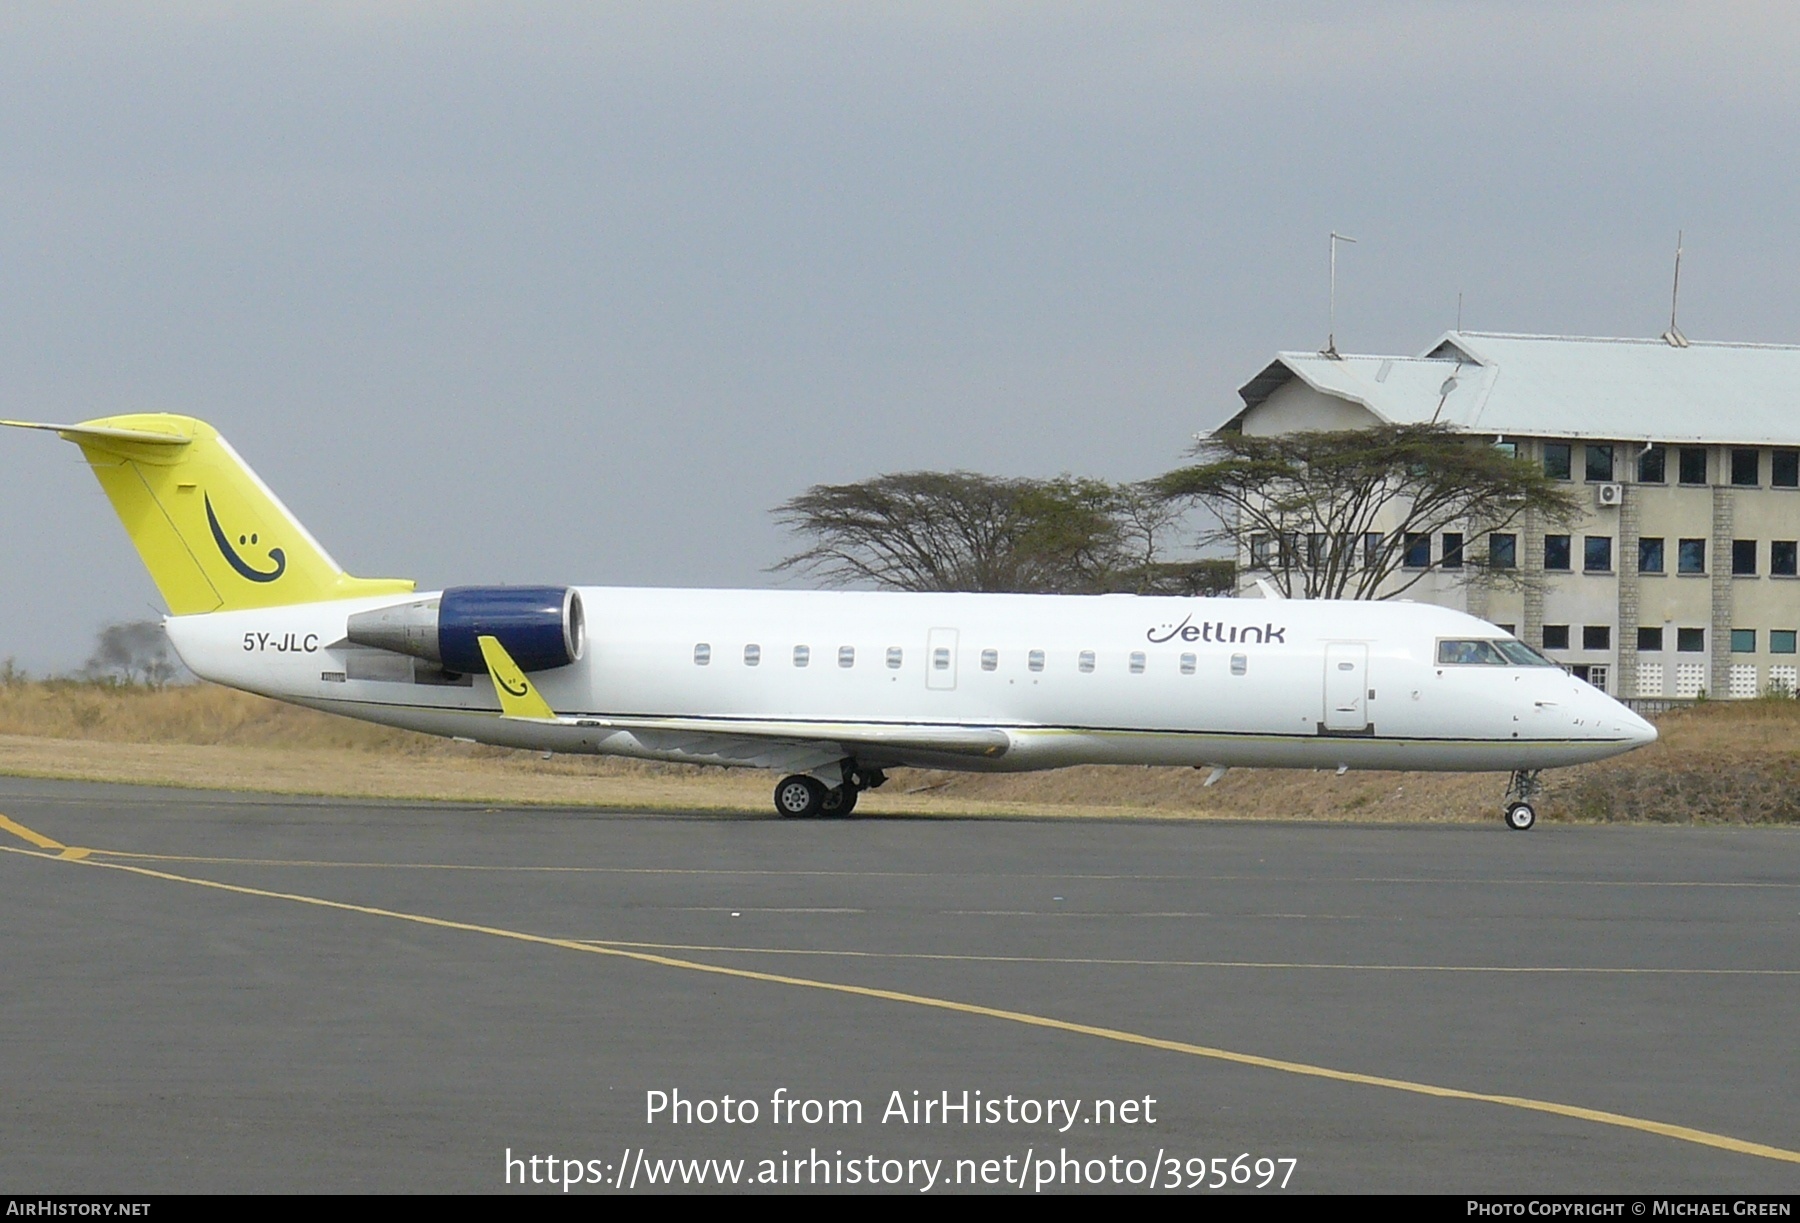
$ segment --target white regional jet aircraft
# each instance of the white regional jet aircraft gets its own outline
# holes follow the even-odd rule
[[[1651,725],[1492,625],[1456,611],[1418,604],[1320,601],[544,587],[460,587],[419,595],[411,581],[347,576],[211,426],[190,417],[146,413],[65,425],[0,422],[53,431],[81,448],[168,604],[167,633],[186,665],[205,679],[330,712],[508,747],[777,770],[776,809],[783,816],[843,815],[894,766],[1017,772],[1086,763],[1229,766],[1512,772],[1504,819],[1515,830],[1532,827],[1538,770],[1605,758],[1655,740]]]

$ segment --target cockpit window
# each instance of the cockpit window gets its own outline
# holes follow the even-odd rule
[[[1437,660],[1440,665],[1542,666],[1555,664],[1517,640],[1474,640],[1443,640],[1439,642]]]
[[[1518,640],[1500,640],[1493,643],[1512,664],[1527,666],[1557,666],[1558,664]]]

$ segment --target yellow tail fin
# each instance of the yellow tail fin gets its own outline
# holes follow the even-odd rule
[[[0,420],[0,424],[53,431],[79,446],[114,507],[172,613],[180,615],[406,592],[415,587],[409,579],[360,579],[346,574],[209,424],[187,416],[139,413],[62,426]]]

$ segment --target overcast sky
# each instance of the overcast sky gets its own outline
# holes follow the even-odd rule
[[[1455,323],[1459,292],[1470,329],[1643,337],[1665,328],[1675,231],[1686,230],[1681,322],[1690,337],[1800,343],[1800,9],[1789,3],[981,3],[29,4],[0,7],[0,416],[64,421],[145,409],[185,412],[213,421],[350,572],[444,584],[510,581],[759,586],[788,545],[767,510],[811,484],[921,467],[1138,479],[1171,467],[1277,350],[1324,344],[1328,231],[1358,238],[1340,257],[1337,339],[1345,351],[1417,352]],[[0,442],[0,651],[37,672],[78,667],[102,625],[160,611],[156,592],[75,448],[46,436],[6,431]]]

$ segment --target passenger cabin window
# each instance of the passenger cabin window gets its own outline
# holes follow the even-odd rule
[[[801,668],[808,667],[810,660],[810,648],[805,645],[796,645],[793,650],[793,666]]]
[[[1182,675],[1192,675],[1196,673],[1197,665],[1196,655],[1192,653],[1183,653],[1180,657],[1180,670]]]
[[[1142,652],[1133,651],[1129,657],[1129,669],[1132,674],[1143,674],[1146,668],[1146,655]]]
[[[887,648],[886,655],[886,666],[890,669],[900,669],[903,663],[903,648],[895,646]]]
[[[761,649],[759,644],[748,644],[744,647],[743,656],[744,665],[752,667],[759,666],[761,659]]]
[[[855,663],[855,646],[840,646],[838,653],[838,665],[842,668],[852,668]]]
[[[1244,676],[1247,672],[1247,656],[1241,653],[1231,655],[1230,668],[1232,676]]]
[[[1648,484],[1666,484],[1667,451],[1665,447],[1657,446],[1640,453],[1637,459],[1637,482]]]
[[[932,665],[934,669],[940,671],[946,671],[950,669],[951,656],[950,651],[947,647],[937,647],[933,653]]]
[[[1043,672],[1045,665],[1045,653],[1041,650],[1031,650],[1028,655],[1028,669],[1033,672]]]
[[[1095,669],[1095,655],[1093,651],[1081,651],[1078,656],[1078,671],[1085,673],[1092,673]]]
[[[709,643],[697,643],[693,650],[693,660],[695,665],[702,666],[709,665],[711,657],[711,648]]]
[[[996,649],[983,649],[980,655],[980,668],[985,671],[996,671],[998,662],[998,654]]]

